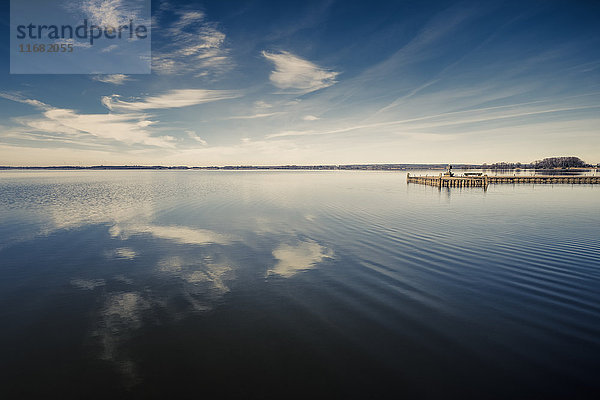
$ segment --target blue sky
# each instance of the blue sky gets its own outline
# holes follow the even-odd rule
[[[591,163],[600,161],[600,3],[590,1],[445,2],[439,1],[252,1],[152,1],[152,75],[9,75],[9,5],[4,1],[0,9],[0,50],[3,54],[0,65],[0,165],[58,165],[134,164],[195,165],[385,163],[529,161],[549,156],[576,155]]]

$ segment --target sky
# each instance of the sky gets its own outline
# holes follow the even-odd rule
[[[169,1],[152,1],[152,73],[99,75],[79,74],[10,74],[10,16],[8,0],[0,8],[0,165],[19,166],[72,165],[246,165],[388,163],[457,163],[528,162],[550,156],[577,156],[590,163],[600,163],[600,2],[594,1],[346,1]],[[117,4],[128,0],[84,0]]]

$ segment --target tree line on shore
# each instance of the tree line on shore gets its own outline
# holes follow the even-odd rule
[[[489,165],[485,163],[481,165],[483,169],[541,169],[574,168],[582,168],[593,167],[589,164],[577,157],[570,156],[568,157],[553,157],[545,158],[542,160],[537,160],[530,163],[524,163],[498,162]]]
[[[21,169],[26,170],[30,169],[35,170],[41,169],[58,170],[126,170],[155,169],[184,170],[193,169],[216,170],[338,170],[398,170],[433,169],[448,169],[448,163],[443,164],[355,164],[337,165],[333,164],[315,165],[239,165],[217,166],[164,166],[158,165],[154,166],[136,165],[62,166],[0,166],[0,170]],[[494,169],[498,170],[525,169],[589,168],[600,167],[600,165],[594,166],[586,163],[577,157],[551,157],[529,163],[516,163],[500,162],[492,164],[451,164],[454,169]]]

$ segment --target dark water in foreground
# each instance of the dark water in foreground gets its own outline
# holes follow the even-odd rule
[[[404,173],[353,172],[97,171],[51,172],[0,172],[0,399],[56,394],[71,398],[172,397],[184,394],[197,398],[236,397],[423,398],[595,398],[600,391],[600,188],[587,185],[493,185],[485,192],[479,188],[451,189],[406,184]]]

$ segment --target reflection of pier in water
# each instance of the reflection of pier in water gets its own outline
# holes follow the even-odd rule
[[[600,176],[489,176],[485,175],[473,176],[455,176],[446,174],[437,176],[412,176],[407,173],[407,183],[415,183],[441,187],[481,187],[486,188],[490,184],[515,184],[519,183],[532,184],[600,184]]]

